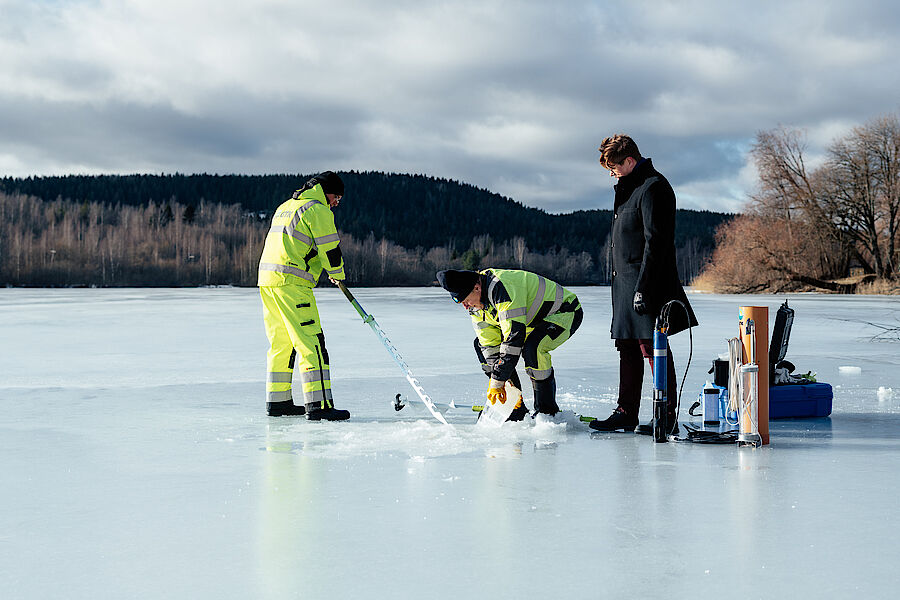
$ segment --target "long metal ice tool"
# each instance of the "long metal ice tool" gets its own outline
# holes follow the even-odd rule
[[[412,374],[399,352],[378,324],[373,316],[368,314],[347,288],[342,281],[338,281],[338,286],[362,318],[364,323],[368,324],[375,334],[380,340],[391,356],[404,372],[407,380],[433,416],[445,425],[449,425],[444,416],[438,410],[435,404]]]

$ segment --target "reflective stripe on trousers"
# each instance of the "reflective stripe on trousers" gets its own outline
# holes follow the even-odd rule
[[[549,378],[553,372],[550,352],[568,340],[580,326],[583,318],[583,312],[580,307],[574,311],[559,313],[550,316],[536,326],[526,340],[522,353],[525,364],[525,370],[533,380],[543,380]]]

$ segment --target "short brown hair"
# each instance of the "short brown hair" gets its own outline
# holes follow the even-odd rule
[[[603,167],[608,169],[612,165],[617,165],[622,163],[626,158],[631,157],[638,161],[642,158],[637,145],[632,138],[623,134],[616,134],[612,136],[605,138],[598,149],[601,153],[600,162]]]

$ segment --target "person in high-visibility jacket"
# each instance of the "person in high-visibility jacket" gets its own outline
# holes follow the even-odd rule
[[[550,352],[567,340],[579,327],[583,318],[583,311],[576,295],[559,284],[534,273],[520,270],[486,269],[479,272],[464,270],[444,270],[436,274],[439,284],[450,293],[452,300],[461,304],[469,311],[476,334],[476,351],[486,373],[491,377],[486,399],[492,404],[506,401],[505,384],[508,379],[519,388],[515,368],[521,355],[534,390],[534,409],[536,413],[554,415],[560,410],[556,401],[556,385]],[[510,419],[522,419],[527,410],[522,406],[515,409]]]
[[[332,209],[338,205],[343,195],[344,185],[340,177],[330,170],[313,177],[276,210],[259,263],[258,284],[262,301],[265,327],[270,346],[267,355],[267,415],[272,416],[306,415],[309,420],[346,420],[350,415],[348,411],[335,409],[332,400],[329,360],[313,290],[323,270],[334,284],[345,278],[344,265]],[[299,370],[304,404],[295,406],[292,390],[293,372]]]

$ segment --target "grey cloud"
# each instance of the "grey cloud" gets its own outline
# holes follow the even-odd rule
[[[21,103],[0,100],[0,130],[4,134],[0,147],[33,147],[41,151],[31,153],[37,160],[67,164],[103,165],[100,169],[112,172],[128,172],[136,168],[170,172],[190,170],[228,172],[243,172],[242,166],[249,166],[256,171],[296,171],[298,164],[324,159],[339,160],[342,153],[335,143],[350,138],[347,130],[342,135],[334,124],[348,122],[346,112],[324,106],[302,105],[283,106],[276,103],[255,103],[235,93],[227,103],[200,115],[190,114],[164,104],[143,105],[125,102],[109,101],[96,105],[73,102],[44,102]]]
[[[23,78],[25,94],[9,86],[0,91],[0,166],[19,175],[64,171],[74,165],[96,172],[158,171],[263,173],[330,168],[420,173],[462,180],[553,212],[612,206],[611,180],[597,162],[597,145],[609,133],[629,132],[676,188],[683,207],[738,210],[747,193],[747,149],[758,131],[784,124],[822,132],[839,123],[855,124],[896,109],[899,10],[891,3],[811,2],[749,5],[734,15],[734,6],[708,0],[671,4],[628,2],[611,9],[604,2],[496,4],[480,2],[419,3],[310,2],[206,11],[214,4],[198,0],[195,20],[181,12],[168,33],[181,43],[155,43],[156,29],[138,29],[142,43],[159,49],[157,54],[113,57],[89,46],[70,57],[27,41],[48,38],[29,3],[12,1],[13,24],[0,25],[1,42],[29,55],[28,64],[0,61],[0,81]],[[115,11],[88,3],[77,5],[90,22],[111,26],[135,12],[156,10],[144,4],[138,10],[126,1]],[[65,36],[66,23],[85,21],[69,17],[53,21],[52,34]],[[127,69],[144,68],[135,89]],[[105,35],[93,30],[79,39]]]

